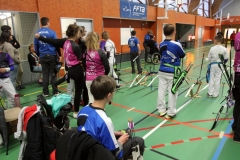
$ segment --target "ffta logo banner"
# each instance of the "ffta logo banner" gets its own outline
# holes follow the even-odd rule
[[[124,18],[141,19],[146,20],[147,16],[147,9],[146,5],[142,4],[138,4],[138,3],[131,2],[124,0],[120,0],[120,15],[123,19]]]

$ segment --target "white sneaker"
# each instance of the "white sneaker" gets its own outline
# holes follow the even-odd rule
[[[73,114],[73,118],[77,119],[77,115],[79,114],[74,112]]]

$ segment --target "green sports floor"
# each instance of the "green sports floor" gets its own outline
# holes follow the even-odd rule
[[[230,108],[228,116],[222,113],[214,130],[210,132],[209,131],[213,124],[216,116],[213,112],[218,112],[221,106],[221,102],[227,94],[228,87],[226,81],[223,76],[221,83],[220,94],[218,98],[209,98],[207,95],[208,85],[205,78],[208,62],[204,60],[203,63],[201,75],[200,74],[203,53],[205,50],[205,58],[211,46],[208,46],[190,50],[186,50],[186,57],[183,61],[183,69],[192,61],[193,65],[188,75],[188,85],[185,81],[179,89],[177,104],[177,115],[171,120],[166,120],[158,115],[156,108],[158,80],[157,78],[150,87],[147,87],[154,75],[148,77],[145,84],[130,86],[136,75],[131,74],[130,62],[121,63],[121,71],[122,86],[115,94],[111,105],[106,105],[106,112],[113,122],[115,126],[115,130],[126,129],[128,119],[131,118],[135,123],[135,135],[144,137],[146,148],[144,155],[144,160],[178,160],[212,160],[240,160],[240,144],[234,143],[232,139],[231,131],[232,115],[233,108]],[[20,91],[25,95],[21,100],[22,107],[34,104],[37,96],[42,92],[40,87],[36,84],[31,85],[26,85],[26,89]],[[0,160],[13,160],[17,159],[20,145],[18,141],[11,136],[10,140],[9,155],[5,156],[6,150],[5,146],[0,149]],[[186,95],[188,90],[195,81],[199,78],[203,83],[199,94],[200,98],[192,98]],[[141,63],[144,70],[158,71],[159,65],[146,64],[142,59]],[[62,92],[66,92],[67,83],[63,83],[59,88]],[[71,126],[77,126],[76,120],[71,117],[72,113],[70,112]],[[166,95],[166,103],[169,101]],[[234,57],[234,51],[232,51],[233,59]],[[196,85],[194,92],[198,89]],[[222,110],[225,114],[226,109]]]

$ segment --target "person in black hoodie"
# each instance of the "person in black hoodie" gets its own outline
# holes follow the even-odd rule
[[[152,35],[149,36],[150,38],[151,39],[146,42],[147,45],[150,49],[150,55],[155,54],[153,53],[159,52],[159,47],[157,43],[154,39],[154,36]]]

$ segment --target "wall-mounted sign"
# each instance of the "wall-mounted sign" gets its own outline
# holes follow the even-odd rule
[[[144,4],[140,4],[132,2],[130,2],[127,0],[120,0],[120,16],[123,18],[140,19],[146,20],[147,18],[147,6]]]

